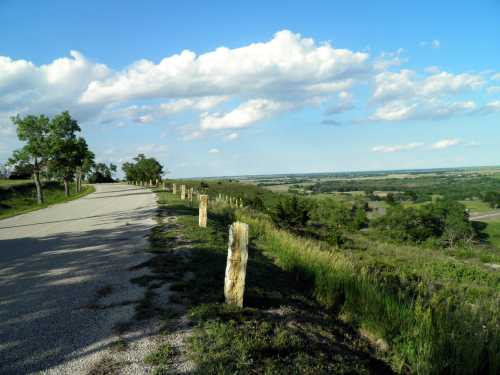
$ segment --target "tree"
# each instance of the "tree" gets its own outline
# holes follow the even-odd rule
[[[124,171],[127,181],[134,181],[138,182],[143,181],[154,181],[157,179],[161,179],[163,174],[163,166],[154,158],[147,158],[144,154],[140,154],[132,160],[136,161],[131,163],[127,162],[122,165],[122,170]]]
[[[89,178],[89,182],[98,183],[104,183],[115,182],[112,175],[117,169],[114,164],[110,163],[109,166],[104,163],[98,163],[94,165],[93,170]]]
[[[46,166],[49,160],[51,154],[49,141],[50,129],[49,125],[50,123],[49,118],[43,115],[37,116],[29,115],[22,118],[18,115],[10,119],[17,128],[17,135],[20,140],[27,143],[20,149],[15,151],[9,160],[9,164],[15,167],[21,167],[30,173],[35,184],[37,196],[37,201],[39,204],[43,203],[43,193],[40,179],[40,175],[42,171]]]
[[[84,139],[80,138],[77,145],[78,151],[80,158],[80,162],[76,169],[76,191],[79,192],[81,191],[81,182],[83,177],[89,173],[94,165],[94,161],[95,155],[89,149]]]
[[[291,230],[297,232],[303,232],[311,216],[310,211],[311,208],[307,201],[294,195],[294,196],[281,199],[276,205],[275,209],[271,214],[273,221],[282,228]]]
[[[357,227],[365,221],[356,216],[359,215],[364,214],[363,208],[352,208],[343,202],[332,199],[325,199],[318,204],[314,212],[313,219],[324,231],[323,237],[329,242],[338,247],[344,244],[347,239],[346,234],[360,228]]]
[[[75,177],[75,173],[78,167],[82,165],[87,147],[85,140],[82,138],[77,138],[76,133],[81,131],[77,121],[70,116],[69,112],[66,111],[52,118],[49,125],[49,142],[51,155],[49,163],[49,167],[54,174],[63,180],[65,195],[69,197],[69,183]]]

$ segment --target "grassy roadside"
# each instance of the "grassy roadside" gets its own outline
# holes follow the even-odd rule
[[[152,252],[156,255],[149,265],[153,271],[152,275],[142,281],[152,292],[170,279],[170,301],[171,311],[155,311],[166,320],[167,334],[174,328],[168,326],[168,320],[178,311],[177,304],[185,306],[190,319],[195,325],[193,334],[189,341],[189,356],[196,364],[198,374],[233,374],[238,373],[269,374],[324,374],[328,373],[387,374],[392,372],[389,366],[378,358],[384,355],[382,344],[378,353],[369,341],[339,319],[335,311],[320,304],[314,296],[311,280],[305,280],[296,273],[285,270],[275,263],[275,259],[269,252],[271,244],[252,235],[251,239],[245,298],[246,307],[242,309],[226,306],[223,302],[223,284],[227,253],[227,226],[236,218],[233,210],[222,206],[210,208],[208,228],[198,228],[197,209],[190,207],[171,194],[159,192],[160,222],[153,232],[151,238]],[[172,349],[160,347],[157,354],[147,357],[148,362],[154,357],[158,375],[170,367],[172,359]],[[149,313],[156,313],[149,308]]]
[[[44,204],[37,204],[34,193],[34,186],[30,189],[20,192],[11,193],[7,198],[0,201],[0,219],[4,219],[10,217],[48,207],[55,204],[67,202],[87,195],[95,191],[94,187],[90,185],[83,185],[81,193],[73,193],[70,197],[65,197],[63,185],[58,184],[49,184],[44,187]]]
[[[358,243],[359,247],[333,251],[322,243],[305,240],[276,229],[266,216],[245,210],[233,211],[219,207],[211,207],[210,229],[202,231],[203,237],[197,237],[196,211],[185,206],[172,195],[160,193],[160,203],[165,204],[163,212],[174,214],[179,210],[184,213],[179,217],[182,229],[179,234],[186,236],[195,244],[213,242],[208,234],[214,232],[223,237],[211,248],[214,254],[222,251],[215,290],[220,302],[222,297],[222,277],[224,271],[227,224],[236,218],[250,224],[252,236],[251,258],[263,253],[273,267],[268,276],[259,275],[254,282],[276,283],[274,279],[280,272],[290,278],[283,286],[288,291],[294,285],[320,310],[332,319],[340,317],[363,332],[381,347],[387,349],[384,355],[397,372],[423,374],[448,373],[497,374],[500,359],[499,314],[499,302],[500,278],[498,273],[475,261],[471,261],[465,253],[462,260],[455,254],[407,246],[401,246],[379,243]],[[223,335],[229,335],[231,343],[238,342],[238,354],[255,362],[251,351],[245,350],[245,343],[252,342],[253,338],[239,337],[241,325],[234,329],[207,325],[233,320],[240,324],[238,318],[226,313],[223,305],[216,305],[215,313],[192,306],[192,317],[202,328],[201,338],[192,349],[204,356],[219,343],[225,343]],[[211,287],[205,290],[187,283],[187,300],[196,299],[215,293]],[[216,266],[204,260],[200,272],[210,272]],[[294,299],[280,290],[285,305]],[[253,293],[249,281],[246,295],[252,303]],[[245,327],[243,332],[251,332],[257,328]],[[214,356],[224,352],[223,345]],[[207,367],[210,371],[217,372],[214,368]],[[231,368],[237,373],[240,368]],[[211,302],[200,301],[201,305]],[[249,264],[249,280],[251,276]]]

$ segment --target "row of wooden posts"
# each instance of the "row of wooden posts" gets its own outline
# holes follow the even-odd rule
[[[229,228],[228,252],[224,285],[224,293],[226,303],[242,307],[243,303],[248,255],[248,250],[249,228],[248,224],[240,222],[234,222]],[[177,194],[179,189],[181,200],[187,200],[192,204],[194,195],[198,196],[199,208],[199,227],[206,228],[208,223],[207,219],[209,198],[207,194],[200,194],[194,191],[193,187],[188,188],[183,183],[178,190],[177,184],[172,183],[172,193]],[[219,194],[215,202],[223,202],[234,207],[243,207],[243,199],[232,197]],[[153,180],[149,180],[149,185],[144,181],[132,183],[135,185],[146,187],[160,186],[159,180],[155,180],[155,185],[153,185]],[[167,191],[167,186],[165,181],[162,182],[163,189]]]

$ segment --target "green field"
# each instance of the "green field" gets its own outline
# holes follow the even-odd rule
[[[34,182],[31,180],[14,180],[4,179],[0,179],[0,187],[6,187],[20,185],[27,184],[31,184]]]
[[[480,200],[461,200],[463,201],[459,201],[467,207],[470,211],[471,214],[477,213],[481,213],[491,211],[492,209],[487,203]]]
[[[9,217],[28,212],[47,207],[54,204],[69,201],[83,196],[95,191],[95,187],[88,185],[83,185],[81,193],[75,193],[73,183],[69,189],[73,192],[69,197],[65,197],[62,184],[54,182],[45,183],[43,188],[44,198],[44,203],[39,205],[36,201],[36,192],[34,184],[24,181],[24,182],[5,184],[0,187],[0,219]]]

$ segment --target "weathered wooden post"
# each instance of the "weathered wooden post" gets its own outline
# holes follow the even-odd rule
[[[208,195],[200,195],[199,198],[199,227],[206,227],[207,225],[207,215],[208,199]]]
[[[160,180],[156,179],[156,183],[155,186],[159,186],[159,181]]]
[[[181,200],[185,200],[186,198],[186,185],[182,184],[184,185],[181,185]]]
[[[172,185],[172,190],[173,194],[176,194],[177,192],[177,186],[174,182]]]
[[[245,286],[246,271],[248,256],[248,236],[249,228],[248,224],[240,222],[235,222],[230,227],[229,232],[228,255],[225,275],[224,292],[226,305],[227,304],[235,305],[243,308],[243,301]]]
[[[190,204],[190,206],[192,205],[193,201],[193,190],[194,190],[192,187],[188,189],[188,200]]]

